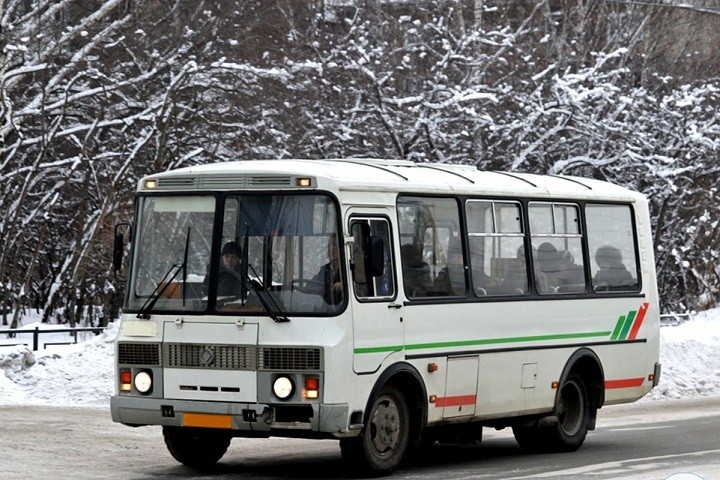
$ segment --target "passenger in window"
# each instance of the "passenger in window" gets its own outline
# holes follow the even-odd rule
[[[401,250],[403,277],[406,295],[412,297],[424,296],[432,286],[432,282],[431,278],[429,265],[423,260],[421,244],[406,244],[401,246]]]
[[[538,271],[544,274],[547,283],[541,288],[538,276],[536,273],[536,281],[538,284],[538,291],[541,293],[551,293],[556,291],[561,282],[561,269],[559,253],[554,245],[548,242],[545,242],[539,245],[536,256],[537,260],[537,267],[536,272]]]
[[[221,251],[221,262],[218,277],[218,285],[217,296],[241,296],[242,274],[240,263],[241,250],[234,240],[225,244]]]
[[[585,277],[583,268],[575,263],[573,255],[568,250],[564,250],[559,253],[560,269],[559,290],[567,293],[585,291]]]
[[[449,245],[448,250],[447,262],[445,267],[441,269],[434,281],[434,289],[438,294],[451,296],[464,295],[466,290],[466,285],[463,252],[461,245],[459,243]]]
[[[525,249],[522,244],[517,251],[515,262],[512,262],[513,259],[509,259],[507,271],[501,285],[501,294],[523,294],[527,292],[527,269],[526,264]]]
[[[343,300],[343,296],[342,279],[340,271],[339,251],[337,239],[333,236],[328,243],[328,250],[329,262],[322,266],[318,272],[313,278],[312,281],[324,286],[323,295],[324,302],[330,305],[339,305]]]
[[[595,260],[599,268],[593,280],[594,286],[606,286],[610,287],[617,286],[627,286],[636,284],[634,279],[623,263],[620,250],[610,245],[599,247],[595,255]]]

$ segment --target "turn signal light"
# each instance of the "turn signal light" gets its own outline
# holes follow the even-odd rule
[[[304,382],[304,386],[303,397],[307,399],[319,399],[319,377],[306,377]]]
[[[130,370],[120,370],[120,391],[124,392],[128,392],[132,391],[132,376]]]

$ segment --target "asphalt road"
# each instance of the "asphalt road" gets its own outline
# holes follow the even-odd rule
[[[165,450],[160,429],[156,427],[131,428],[112,423],[108,410],[36,407],[0,407],[0,476],[3,480],[106,479],[237,479],[354,478],[342,460],[337,442],[281,439],[235,439],[226,455],[212,472],[200,473],[176,463]],[[635,479],[666,479],[676,473],[692,473],[705,480],[720,479],[720,397],[696,400],[652,402],[603,408],[599,413],[598,428],[590,434],[581,450],[570,454],[526,455],[517,446],[509,430],[497,431],[486,429],[483,444],[479,446],[435,446],[422,461],[395,473],[394,479]]]

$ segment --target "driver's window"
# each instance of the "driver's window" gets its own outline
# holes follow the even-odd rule
[[[361,219],[355,218],[351,225],[351,232],[353,236],[352,264],[353,274],[353,285],[356,297],[360,299],[376,299],[393,298],[395,294],[395,285],[393,273],[392,248],[389,222],[383,218],[369,218]],[[382,271],[379,276],[366,271],[367,262],[370,252],[366,251],[371,244],[366,236],[374,237],[382,241]]]

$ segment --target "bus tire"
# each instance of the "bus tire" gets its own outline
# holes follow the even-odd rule
[[[340,444],[342,456],[345,460],[361,470],[360,473],[372,476],[385,476],[390,474],[398,468],[406,455],[410,441],[410,415],[408,403],[404,395],[395,386],[385,385],[374,400],[369,411],[362,434],[358,437],[341,439]]]
[[[166,446],[171,455],[179,462],[187,466],[199,469],[206,469],[217,463],[226,452],[232,437],[226,433],[215,430],[164,426],[163,435]]]
[[[589,430],[594,413],[585,384],[580,376],[576,374],[570,374],[561,387],[554,415],[540,420],[530,425],[514,426],[513,432],[517,442],[524,449],[537,452],[541,451],[558,453],[575,451],[582,445]]]

